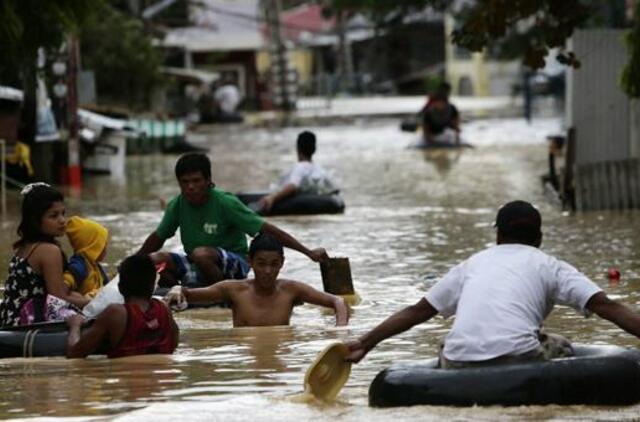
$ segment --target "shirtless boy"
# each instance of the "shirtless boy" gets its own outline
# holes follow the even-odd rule
[[[260,234],[250,243],[248,261],[254,272],[255,278],[242,280],[229,280],[220,282],[205,288],[187,288],[175,285],[164,298],[169,305],[185,306],[185,301],[200,302],[227,302],[231,304],[234,327],[289,325],[290,319],[294,304],[304,302],[335,309],[336,326],[346,325],[348,321],[348,313],[343,298],[316,290],[305,283],[277,278],[284,262],[283,245],[269,234]]]

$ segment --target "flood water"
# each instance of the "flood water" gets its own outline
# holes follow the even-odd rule
[[[544,250],[576,265],[615,298],[637,308],[640,303],[640,212],[563,213],[545,200],[539,180],[546,167],[545,135],[559,132],[559,120],[534,121],[532,127],[516,120],[473,121],[465,126],[465,138],[478,146],[473,150],[428,152],[406,149],[414,135],[399,132],[397,120],[378,119],[326,127],[304,127],[318,133],[317,161],[330,171],[341,188],[348,208],[344,215],[269,218],[310,247],[325,247],[332,256],[350,257],[355,288],[364,301],[353,308],[349,327],[335,329],[333,314],[308,305],[295,307],[290,327],[232,329],[229,310],[215,309],[192,310],[176,315],[181,331],[180,346],[173,356],[147,356],[114,360],[96,357],[85,360],[66,360],[61,358],[0,360],[0,418],[50,417],[131,420],[344,420],[469,420],[530,419],[575,420],[594,419],[625,420],[638,418],[640,406],[614,408],[575,406],[456,408],[425,406],[384,410],[367,407],[367,387],[377,372],[392,364],[433,357],[451,322],[438,317],[379,345],[362,363],[353,366],[351,376],[335,404],[295,403],[290,396],[302,391],[304,373],[317,354],[329,343],[358,336],[393,312],[420,299],[427,289],[451,266],[494,241],[493,217],[500,204],[513,199],[527,199],[538,206],[543,214]],[[67,196],[67,212],[94,218],[110,228],[111,242],[106,264],[111,273],[122,257],[136,250],[161,219],[158,197],[169,198],[179,191],[172,172],[176,156],[147,155],[127,158],[127,179],[119,181],[97,176],[87,180],[80,197]],[[294,160],[295,135],[303,128],[249,129],[237,126],[201,129],[197,136],[210,147],[214,182],[229,191],[266,189]],[[575,342],[638,346],[638,340],[597,317],[586,319],[571,309],[557,307],[547,322],[547,330],[564,334]],[[319,267],[295,251],[287,251],[282,275],[322,288]],[[0,269],[5,275],[16,225],[17,199],[12,193],[9,217],[2,222]],[[606,278],[606,270],[613,265],[622,272],[621,282],[612,286]],[[172,239],[165,247],[177,247],[179,239]]]

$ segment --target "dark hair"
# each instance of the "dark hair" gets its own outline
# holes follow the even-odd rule
[[[451,84],[445,81],[445,82],[440,83],[438,86],[437,91],[442,93],[448,97],[450,95],[452,88]]]
[[[125,298],[129,297],[150,298],[154,291],[155,287],[156,271],[155,266],[151,258],[147,255],[132,255],[125,258],[118,267],[119,273],[119,281],[118,288],[120,292]]]
[[[429,98],[431,102],[436,101],[440,101],[447,102],[448,100],[448,96],[444,93],[437,90],[429,97]]]
[[[310,158],[315,153],[316,147],[316,137],[314,133],[309,131],[304,131],[298,135],[297,142],[297,150],[303,155]]]
[[[282,256],[284,256],[283,247],[282,243],[271,235],[263,233],[260,233],[252,240],[250,245],[248,254],[249,258],[253,258],[256,253],[260,251],[271,251],[278,252]]]
[[[538,247],[541,237],[541,216],[538,210],[531,204],[525,201],[517,200],[508,203],[501,207],[497,213],[495,225],[498,229],[498,233],[504,241],[516,242]]]
[[[175,164],[175,175],[177,179],[186,174],[198,172],[201,172],[206,179],[211,179],[211,163],[209,159],[205,154],[196,152],[191,152],[182,155]]]
[[[19,238],[12,246],[17,249],[27,243],[42,242],[47,242],[57,244],[54,237],[42,233],[41,228],[42,217],[52,206],[56,202],[63,202],[64,200],[62,193],[48,185],[43,183],[27,185],[23,190],[23,198],[21,216],[21,220],[18,226],[17,231]]]

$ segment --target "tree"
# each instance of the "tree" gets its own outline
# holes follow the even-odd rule
[[[471,51],[480,51],[488,47],[505,46],[522,57],[525,64],[534,69],[544,67],[546,58],[551,48],[559,48],[560,52],[557,58],[561,63],[576,67],[580,67],[580,59],[571,52],[564,50],[567,39],[572,35],[574,30],[585,25],[597,14],[599,9],[611,3],[604,0],[476,0],[472,2],[466,2],[461,10],[454,11],[460,26],[451,34],[453,43]],[[400,1],[382,0],[329,0],[325,4],[329,14],[341,11],[360,12],[368,16],[379,26],[398,24],[407,14],[429,7],[442,11],[451,10],[451,2],[440,0],[404,0]]]
[[[60,46],[67,32],[76,32],[89,15],[99,1],[73,0],[42,1],[36,0],[1,0],[0,5],[0,56],[4,58],[0,63],[0,71],[4,74],[14,74],[21,80],[24,93],[24,100],[23,115],[24,125],[23,140],[30,143],[34,141],[36,130],[36,103],[35,99],[37,54],[39,48],[56,48]]]
[[[159,70],[162,60],[161,53],[151,45],[151,39],[145,32],[141,22],[119,11],[106,2],[97,7],[97,12],[83,26],[80,33],[83,68],[95,70],[97,88],[99,96],[117,102],[124,102],[131,107],[147,103],[152,89],[160,80]]]

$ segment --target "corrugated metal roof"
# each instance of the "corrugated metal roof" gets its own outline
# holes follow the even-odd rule
[[[168,31],[164,39],[160,44],[165,47],[169,47],[182,48],[186,50],[194,52],[213,51],[250,50],[257,50],[263,48],[266,44],[261,33],[223,33],[204,28],[196,27],[188,27],[186,28],[178,28]]]
[[[22,102],[24,97],[23,92],[18,89],[6,86],[0,86],[0,99],[5,100],[11,101]]]
[[[261,18],[258,0],[201,0],[190,7],[190,18],[194,26],[172,29],[167,32],[164,39],[158,43],[166,47],[180,48],[193,52],[244,50],[257,50],[263,48],[266,44],[261,29]]]

